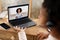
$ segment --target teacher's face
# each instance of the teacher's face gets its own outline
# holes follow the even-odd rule
[[[20,11],[22,10],[18,9],[18,13],[22,13]]]

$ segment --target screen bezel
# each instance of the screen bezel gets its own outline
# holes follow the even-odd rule
[[[8,21],[10,22],[11,21],[15,21],[23,19],[28,18],[29,14],[29,4],[22,4],[22,5],[10,6],[8,8]],[[28,6],[28,16],[17,19],[9,20],[9,8],[19,7],[23,7],[21,6]]]

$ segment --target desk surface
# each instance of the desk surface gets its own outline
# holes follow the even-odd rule
[[[38,34],[40,34],[40,33],[48,34],[48,31],[45,28],[42,28],[42,27],[38,27],[38,25],[41,24],[39,23],[39,19],[32,19],[37,24],[36,26],[30,27],[29,28],[26,28],[26,30],[25,31],[27,35],[30,35],[30,36],[37,36]],[[7,35],[6,40],[8,40],[9,38],[11,38],[12,34],[16,39],[18,39],[17,32],[11,27],[11,29],[10,30],[4,30],[0,28],[0,38],[2,38],[2,37],[4,38]],[[4,19],[0,19],[0,23],[5,23],[9,25],[9,23],[8,22],[7,19],[4,18]],[[6,34],[5,36],[3,34]],[[8,35],[10,35],[9,37]],[[7,35],[7,34],[9,34]],[[2,36],[2,37],[1,36]],[[4,40],[5,40],[5,39]]]
[[[28,28],[25,30],[26,34],[31,35],[36,35],[40,33],[40,32],[47,33],[49,32],[45,29],[41,27],[38,27],[39,23],[39,19],[33,19],[33,21],[38,25]],[[4,19],[0,19],[0,23],[8,23],[7,19],[5,17]],[[0,28],[0,30],[1,30],[1,29]]]
[[[42,33],[47,33],[49,32],[45,29],[41,27],[37,27],[40,23],[39,24],[39,19],[33,19],[34,23],[35,21],[37,25],[33,27],[28,28],[25,30],[26,34],[36,36],[38,34],[44,32]],[[0,33],[2,34],[4,33],[5,35],[4,31],[6,32],[13,33],[14,33],[14,30],[12,28],[11,31],[4,30],[1,30],[0,28]],[[4,23],[2,22],[7,23],[8,22],[7,19],[3,18],[5,19],[0,19],[0,23]],[[58,33],[53,31],[53,36],[54,34],[55,32],[55,34]],[[2,35],[0,35],[0,39],[1,37]],[[13,30],[13,31],[12,32],[12,30]],[[3,33],[1,33],[1,32],[2,32]],[[52,32],[51,31],[51,33],[52,33]]]

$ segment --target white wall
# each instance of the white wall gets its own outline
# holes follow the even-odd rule
[[[31,17],[33,18],[37,18],[40,12],[40,9],[42,5],[43,1],[44,0],[32,0],[32,12]]]
[[[29,4],[29,0],[20,0],[20,3],[23,4]]]
[[[44,0],[32,0],[32,4],[33,8],[40,8],[43,1]]]
[[[3,10],[7,10],[8,5],[9,6],[17,5],[26,4],[30,2],[27,0],[1,0],[2,2],[2,4]]]

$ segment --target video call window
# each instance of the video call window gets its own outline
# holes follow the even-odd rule
[[[28,6],[19,6],[21,7],[17,7],[9,8],[9,20],[19,19],[20,18],[27,17],[28,15]]]

